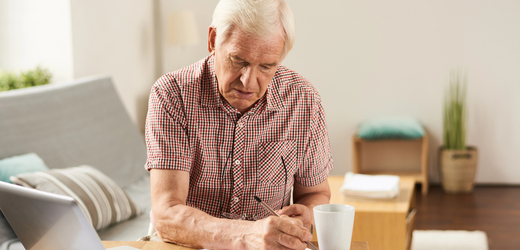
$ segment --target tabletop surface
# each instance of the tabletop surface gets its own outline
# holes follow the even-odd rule
[[[342,195],[339,191],[344,179],[344,176],[329,176],[328,180],[331,191],[331,197],[330,204],[346,204],[354,206],[357,211],[398,212],[408,213],[413,194],[413,190],[415,186],[415,180],[410,177],[400,177],[400,191],[398,197],[391,199],[376,199],[356,197],[346,196]]]
[[[104,248],[110,248],[120,246],[129,246],[137,248],[143,250],[189,250],[193,248],[184,247],[177,245],[163,242],[155,241],[103,241]],[[355,241],[357,242],[352,242],[351,250],[368,250],[368,242],[359,242]],[[313,242],[317,246],[319,247],[317,243]]]

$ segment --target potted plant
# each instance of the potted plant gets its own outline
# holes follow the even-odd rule
[[[466,102],[467,76],[462,77],[458,72],[452,71],[450,75],[450,83],[445,98],[444,109],[443,130],[444,144],[439,151],[439,166],[440,174],[443,190],[448,193],[468,193],[473,191],[477,162],[477,148],[466,145],[467,123],[467,109]]]

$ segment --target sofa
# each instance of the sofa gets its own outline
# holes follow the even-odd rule
[[[102,172],[120,186],[141,210],[140,215],[131,219],[98,231],[101,240],[114,240],[118,241],[135,240],[146,235],[150,224],[149,213],[151,208],[149,174],[144,168],[146,157],[146,149],[144,138],[128,115],[109,77],[90,77],[63,83],[56,83],[23,89],[0,92],[0,159],[30,153],[34,153],[40,157],[50,169],[62,169],[84,165],[89,165]],[[3,243],[0,249],[24,249],[21,243],[11,240]]]

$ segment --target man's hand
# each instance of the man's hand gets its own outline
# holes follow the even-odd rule
[[[287,216],[291,218],[298,219],[302,222],[304,227],[310,230],[311,226],[313,222],[313,213],[309,207],[299,204],[292,204],[294,205],[287,206],[282,209],[277,211],[278,214]]]
[[[240,246],[237,248],[244,249],[305,249],[306,245],[305,241],[310,241],[312,238],[312,234],[310,234],[309,230],[305,228],[299,219],[291,218],[285,215],[280,217],[271,216],[255,222],[254,223],[249,232],[244,232],[241,238],[242,240]]]

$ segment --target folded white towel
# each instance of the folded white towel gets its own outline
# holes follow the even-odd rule
[[[355,174],[349,171],[345,176],[344,182],[340,189],[340,193],[344,195],[356,196],[372,198],[384,198],[388,199],[397,197],[399,193],[399,176],[389,175],[373,175]]]

